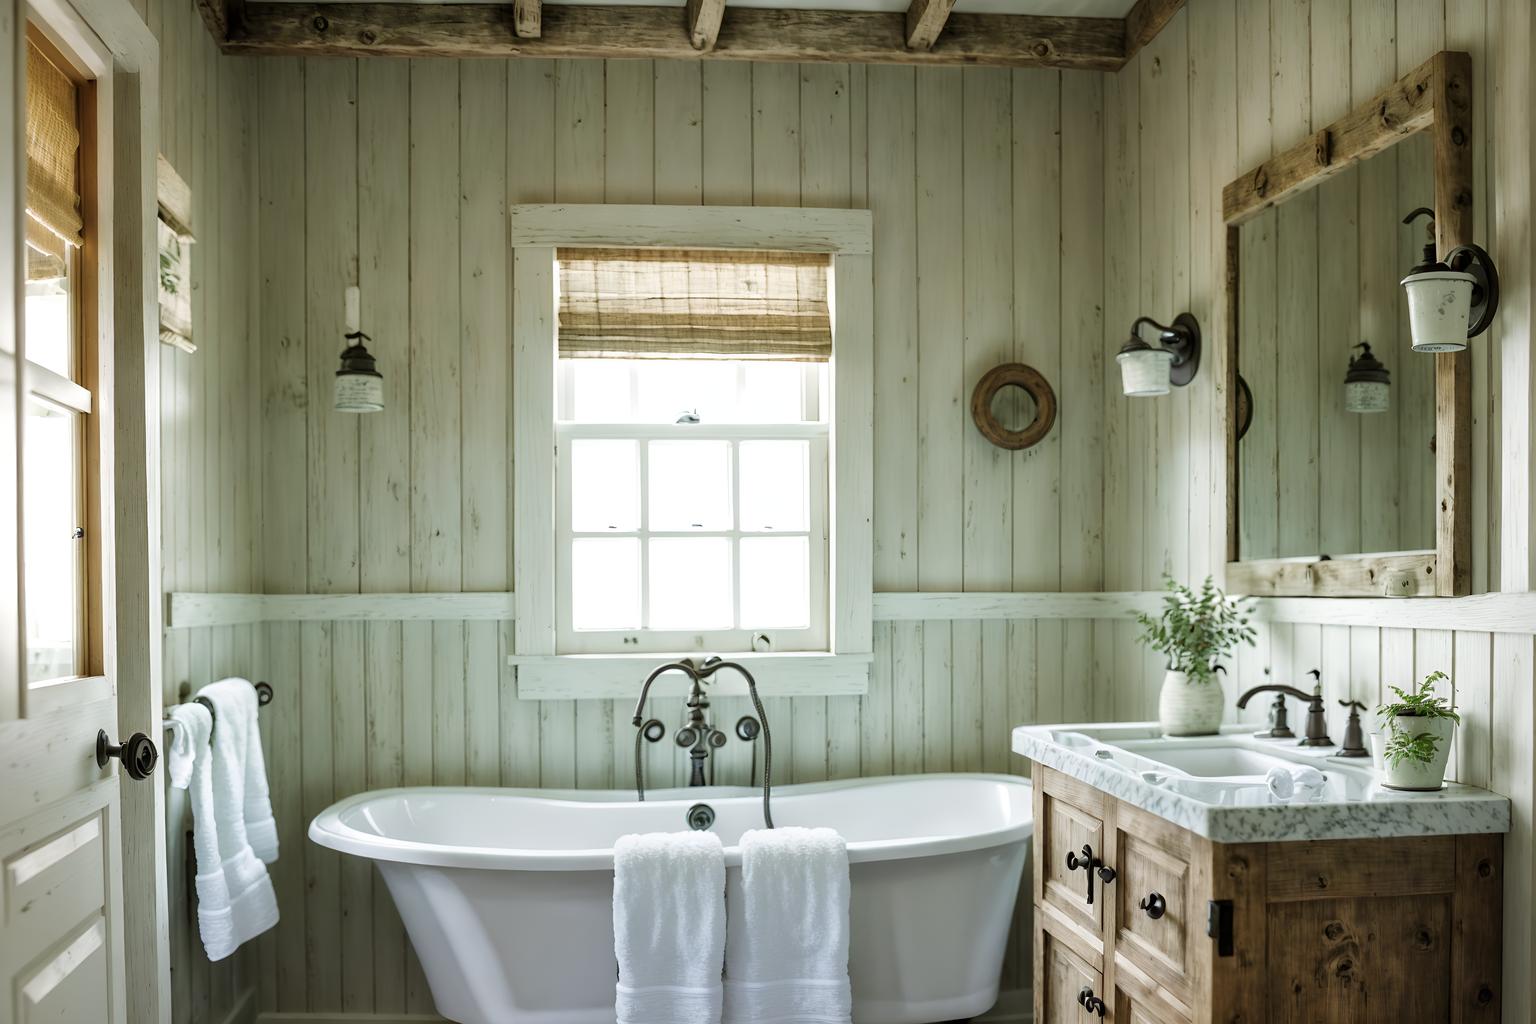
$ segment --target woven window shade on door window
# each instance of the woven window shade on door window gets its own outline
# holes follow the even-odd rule
[[[832,344],[829,292],[830,257],[826,254],[771,251],[563,248],[559,249],[559,352],[563,358],[704,358],[822,362],[830,360]]]
[[[26,208],[26,236],[29,280],[64,277],[70,247],[82,245],[83,222],[80,206],[78,163],[80,132],[77,86],[34,42],[27,42],[26,150],[27,154]]]

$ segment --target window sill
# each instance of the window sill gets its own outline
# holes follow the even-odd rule
[[[517,670],[517,698],[524,700],[611,699],[636,698],[646,675],[657,665],[691,654],[509,656],[507,662]],[[804,696],[859,696],[867,694],[872,654],[764,653],[725,655],[731,660],[738,661],[754,674],[762,698]],[[745,680],[737,673],[722,673],[709,684],[710,694],[724,697],[747,696]],[[684,696],[687,690],[687,680],[676,672],[660,677],[652,687],[652,697]]]

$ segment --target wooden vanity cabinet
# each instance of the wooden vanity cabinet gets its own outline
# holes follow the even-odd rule
[[[1239,844],[1215,843],[1042,765],[1034,764],[1035,1021],[1039,1024],[1414,1024],[1500,1021],[1503,838],[1500,834]]]

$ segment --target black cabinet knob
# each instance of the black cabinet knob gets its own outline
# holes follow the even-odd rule
[[[1117,874],[1114,868],[1107,866],[1101,866],[1097,869],[1097,873],[1102,883],[1107,885],[1115,881]]]
[[[109,760],[115,757],[121,759],[125,771],[131,779],[140,780],[148,778],[153,772],[158,762],[159,754],[154,742],[143,733],[135,733],[120,745],[111,744],[108,734],[103,730],[99,730],[96,744],[96,760],[99,768],[105,768]]]
[[[1139,907],[1151,919],[1156,920],[1162,918],[1166,911],[1166,901],[1164,896],[1156,891],[1153,891],[1139,901]]]

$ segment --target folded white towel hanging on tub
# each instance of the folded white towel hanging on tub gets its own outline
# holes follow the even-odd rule
[[[743,863],[738,881],[734,876],[727,889],[728,928],[723,1017],[725,1024],[848,1024],[851,1020],[851,987],[848,973],[850,882],[845,840],[832,829],[787,827],[746,832],[741,841]]]
[[[718,836],[711,832],[680,832],[622,836],[614,845],[615,874],[613,920],[618,976],[616,988],[616,1017],[618,1024],[718,1024],[721,1017],[721,978],[726,932],[724,852]]]

